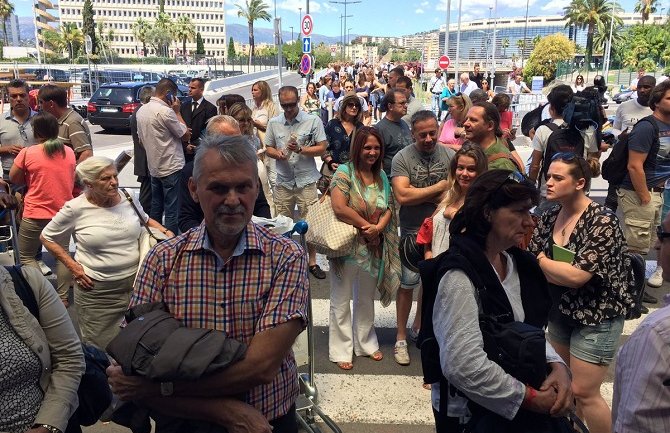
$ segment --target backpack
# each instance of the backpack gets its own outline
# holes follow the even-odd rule
[[[112,402],[112,394],[107,382],[106,369],[110,364],[107,355],[98,348],[81,343],[84,355],[86,367],[77,391],[79,402],[79,406],[70,418],[68,425],[80,425],[89,426],[95,424]],[[32,315],[39,321],[39,307],[34,292],[23,275],[20,266],[4,266],[11,276],[15,292]]]
[[[541,124],[545,123],[542,120],[542,112],[545,107],[548,103],[544,103],[546,104],[541,104],[537,107],[524,115],[521,121],[521,131],[524,136],[530,136],[530,131],[534,129],[535,131]]]
[[[602,177],[609,182],[610,185],[619,186],[623,181],[628,173],[627,165],[628,163],[629,150],[628,141],[630,135],[626,130],[619,135],[618,140],[611,151],[609,156],[603,161],[602,168]],[[654,140],[647,158],[651,156],[655,159],[660,145],[659,138],[659,128],[652,115],[639,120],[635,126],[644,121],[651,122],[654,132]]]
[[[563,110],[562,116],[565,122],[572,128],[576,128],[583,131],[592,125],[598,132],[603,124],[603,119],[601,111],[601,100],[600,95],[596,89],[588,88],[575,94]]]
[[[543,156],[541,171],[539,179],[545,178],[553,157],[558,153],[566,152],[575,154],[583,157],[585,146],[584,138],[579,130],[575,127],[571,127],[568,123],[564,123],[560,126],[552,121],[545,125],[552,131],[547,141],[546,149]]]

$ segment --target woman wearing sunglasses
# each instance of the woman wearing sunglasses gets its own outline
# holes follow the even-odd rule
[[[557,153],[549,166],[547,180],[547,199],[556,204],[543,213],[529,245],[529,251],[536,255],[549,284],[549,290],[553,303],[549,318],[548,334],[551,344],[569,365],[573,375],[572,390],[577,400],[577,410],[593,433],[611,432],[611,412],[599,390],[617,349],[629,303],[627,295],[628,271],[624,265],[623,254],[627,248],[618,217],[606,207],[591,200],[585,193],[589,188],[594,168],[583,158],[570,153]]]
[[[545,327],[550,306],[545,279],[535,257],[531,254],[516,247],[522,240],[527,230],[535,225],[529,211],[539,200],[534,184],[517,172],[495,169],[479,175],[471,185],[461,208],[449,225],[450,249],[437,259],[438,269],[447,269],[441,278],[438,271],[433,279],[439,281],[432,317],[433,328],[439,348],[440,374],[448,379],[448,395],[442,384],[431,388],[437,433],[463,431],[458,418],[472,414],[469,429],[474,432],[493,431],[500,432],[549,431],[543,427],[551,423],[550,415],[556,416],[565,415],[572,405],[568,369],[550,345],[546,343],[546,354],[535,362],[547,365],[548,376],[539,378],[540,385],[530,386],[505,371],[486,351],[478,316],[495,317],[504,322],[521,321],[538,328]],[[439,410],[446,397],[448,412]]]
[[[576,76],[575,82],[572,87],[575,92],[580,91],[581,91],[585,88],[584,79],[582,75],[581,74]]]

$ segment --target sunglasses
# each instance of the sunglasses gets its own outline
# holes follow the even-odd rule
[[[659,225],[658,227],[657,225],[656,232],[657,238],[661,241],[666,240],[664,239],[670,238],[670,232],[667,232],[663,231],[663,227]]]
[[[490,196],[491,197],[495,197],[498,193],[501,188],[510,181],[517,184],[521,184],[527,181],[527,179],[524,175],[517,171],[512,171],[496,188]]]
[[[551,158],[551,162],[557,161],[562,161],[571,163],[571,162],[575,161],[579,168],[582,178],[587,178],[583,167],[582,162],[586,163],[585,162],[584,158],[571,152],[558,152]]]
[[[359,104],[352,102],[346,104],[346,108],[354,108],[359,109],[362,107]]]
[[[283,103],[279,105],[284,109],[284,110],[289,109],[295,108],[297,106],[298,102],[296,101],[297,102],[287,103]]]
[[[22,139],[26,142],[28,141],[28,138],[26,130],[24,125],[19,125],[18,129]]]

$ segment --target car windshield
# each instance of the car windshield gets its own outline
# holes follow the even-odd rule
[[[100,99],[105,99],[110,101],[110,104],[119,104],[132,103],[134,100],[133,89],[127,88],[120,88],[102,87],[97,90],[91,99],[93,101]]]

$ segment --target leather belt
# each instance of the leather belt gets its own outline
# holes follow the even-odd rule
[[[660,193],[664,192],[664,187],[654,187],[650,188],[650,191],[653,192],[662,192]]]

